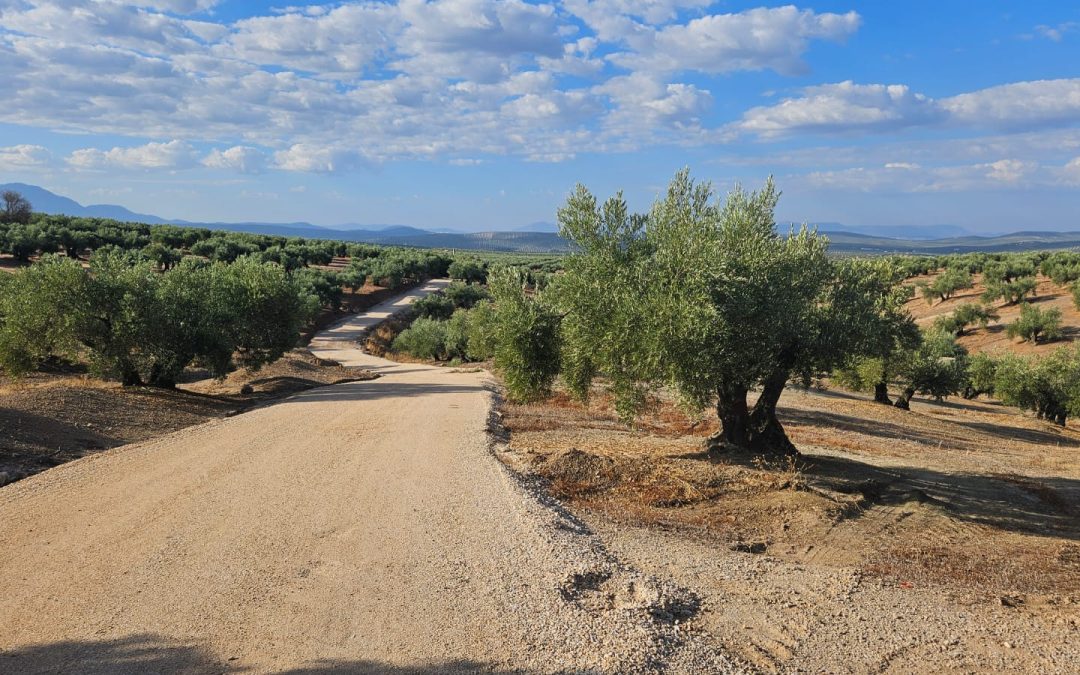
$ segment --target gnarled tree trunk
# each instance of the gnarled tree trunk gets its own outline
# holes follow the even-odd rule
[[[776,414],[777,403],[785,388],[790,374],[788,370],[776,370],[765,381],[761,392],[750,415],[750,447],[755,451],[771,455],[799,455],[798,450],[790,441]]]
[[[728,449],[740,448],[745,449],[750,447],[750,427],[749,412],[746,401],[748,387],[744,384],[721,384],[717,389],[717,400],[716,409],[720,424],[720,430],[706,441],[706,448],[710,453]]]
[[[880,382],[875,384],[874,391],[874,401],[880,403],[891,406],[892,402],[889,397],[887,383],[885,382]]]

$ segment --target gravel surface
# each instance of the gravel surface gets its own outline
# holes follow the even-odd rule
[[[695,594],[622,565],[584,525],[513,478],[492,453],[499,450],[489,430],[496,389],[488,374],[380,360],[361,353],[352,342],[374,323],[445,282],[434,282],[322,332],[310,345],[316,355],[377,372],[381,378],[309,390],[275,405],[186,429],[147,443],[124,446],[61,466],[0,489],[0,568],[6,587],[0,609],[0,672],[448,672],[728,672],[737,669],[704,634],[691,631],[699,602]]]

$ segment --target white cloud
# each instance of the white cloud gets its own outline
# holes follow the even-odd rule
[[[266,166],[266,157],[263,152],[255,148],[247,146],[235,146],[224,150],[215,149],[202,159],[202,164],[210,168],[235,170],[241,173],[260,173]]]
[[[45,147],[38,145],[23,144],[7,147],[0,147],[0,171],[15,171],[40,168],[47,166],[51,163],[52,155]]]
[[[317,14],[297,10],[276,16],[263,16],[241,20],[235,24],[233,33],[219,51],[259,65],[281,66],[328,75],[357,76],[381,54],[392,49],[392,36],[401,30],[402,23],[394,6],[381,4],[345,4]]]
[[[861,17],[854,11],[844,14],[822,13],[787,6],[776,8],[757,8],[734,14],[710,15],[694,19],[685,24],[676,24],[662,28],[654,33],[637,35],[628,39],[634,50],[609,57],[616,64],[634,70],[669,72],[692,70],[707,73],[721,73],[743,70],[771,69],[786,75],[802,74],[808,69],[801,59],[811,40],[843,41],[858,29]]]
[[[1074,79],[1042,80],[1006,84],[959,95],[941,100],[941,104],[950,114],[951,120],[957,123],[987,126],[1029,128],[1034,125],[1052,125],[1076,123],[1080,118],[1080,78]]]
[[[810,131],[819,132],[844,132],[854,130],[880,129],[885,130],[930,123],[943,119],[946,114],[936,102],[901,85],[861,85],[848,81],[835,84],[806,88],[802,97],[787,99],[773,106],[753,108],[745,113],[741,122],[736,125],[739,130],[767,137]]]
[[[93,148],[80,149],[71,153],[67,159],[69,165],[77,169],[100,169],[109,168],[132,169],[179,169],[193,167],[196,161],[196,153],[193,147],[186,142],[177,140],[162,143],[151,142],[141,146],[131,147],[115,147],[106,151]]]
[[[346,149],[318,146],[307,144],[295,144],[286,150],[275,152],[274,158],[275,167],[283,170],[292,171],[320,173],[330,173],[339,171],[355,169],[369,164],[359,153]]]
[[[834,133],[880,131],[890,131],[910,127],[986,127],[1016,130],[1071,125],[1080,120],[1080,78],[1010,83],[936,100],[912,91],[905,85],[856,84],[851,81],[805,88],[800,96],[786,99],[777,105],[752,108],[731,128],[765,137],[773,137],[806,132]]]

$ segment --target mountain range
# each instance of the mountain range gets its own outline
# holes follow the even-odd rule
[[[278,223],[252,222],[195,222],[137,213],[122,206],[109,204],[84,205],[38,186],[21,183],[0,184],[0,191],[14,190],[30,201],[35,211],[81,217],[96,217],[151,224],[169,224],[262,234],[362,242],[386,245],[495,251],[544,253],[570,251],[571,244],[557,235],[558,229],[554,222],[540,221],[509,230],[465,233],[448,230],[424,229],[407,225],[370,225],[348,224],[326,227],[304,222]],[[975,235],[956,225],[891,226],[855,226],[832,222],[811,222],[810,226],[827,235],[834,252],[851,254],[912,253],[937,254],[982,251],[1010,251],[1080,247],[1080,232],[1028,231],[992,236]],[[781,224],[782,230],[800,223]]]

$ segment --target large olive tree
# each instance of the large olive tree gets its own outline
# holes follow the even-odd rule
[[[663,198],[658,200],[647,217],[631,216],[620,194],[600,206],[586,188],[579,186],[558,214],[561,233],[579,248],[566,262],[566,273],[557,286],[563,317],[563,374],[573,392],[583,399],[597,373],[609,379],[620,413],[629,418],[640,408],[650,387],[671,386],[690,406],[703,407],[714,402],[721,429],[709,442],[710,450],[735,447],[770,453],[797,453],[776,417],[776,405],[789,379],[828,370],[868,342],[866,332],[879,308],[881,288],[867,281],[865,263],[838,263],[827,256],[827,239],[805,228],[784,236],[777,232],[773,214],[779,195],[770,179],[758,193],[738,188],[719,201],[708,183],[695,183],[685,170],[676,175]],[[755,388],[761,390],[753,406],[748,405],[747,395]]]

